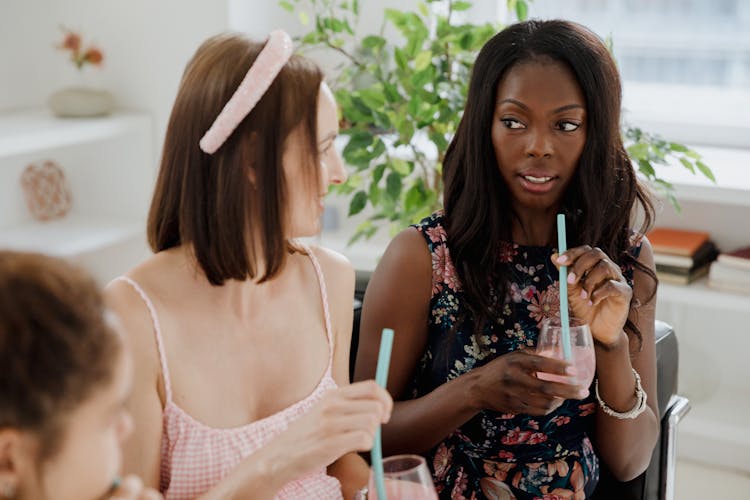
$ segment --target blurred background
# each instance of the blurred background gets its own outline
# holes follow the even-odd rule
[[[242,31],[259,40],[279,26],[295,36],[308,32],[296,5],[292,13],[272,1],[246,0],[0,0],[0,246],[41,251],[65,256],[90,268],[103,284],[148,254],[144,236],[145,220],[169,113],[184,66],[202,40],[225,30]],[[631,124],[695,149],[714,173],[716,183],[677,166],[666,166],[658,173],[674,185],[681,212],[662,200],[656,225],[707,232],[722,252],[750,244],[750,0],[535,0],[528,5],[528,17],[572,19],[587,26],[611,43],[623,77],[625,119]],[[657,316],[675,326],[681,349],[679,391],[690,398],[693,410],[679,426],[677,499],[745,498],[750,490],[750,372],[747,361],[750,344],[750,293],[713,289],[704,278],[688,285],[662,284]],[[342,196],[330,200],[320,241],[346,254],[360,271],[372,270],[388,241],[387,230],[351,246],[345,245],[360,218],[347,219],[349,200]],[[33,216],[19,180],[30,166],[38,167],[50,161],[64,173],[72,201],[64,216],[44,223]],[[49,112],[50,97],[71,85],[105,89],[115,102],[112,112],[101,118],[60,119]],[[361,15],[357,33],[379,32],[385,9],[417,10],[417,0],[360,0]],[[509,23],[517,19],[505,0],[475,0],[470,10],[458,13],[459,21]],[[100,67],[90,63],[79,70],[60,47],[68,30],[81,34],[83,46],[100,48],[104,57]],[[331,72],[340,59],[330,53],[314,52],[310,54]]]

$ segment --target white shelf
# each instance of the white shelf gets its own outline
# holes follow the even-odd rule
[[[98,218],[85,217],[77,214],[70,214],[62,219],[48,222],[27,222],[8,227],[0,228],[0,248],[22,251],[40,252],[60,257],[70,258],[104,249],[138,238],[145,239],[144,229],[146,224],[142,221],[107,218],[103,216]]]
[[[747,416],[750,412],[750,401],[747,397],[747,389],[740,384],[726,390],[710,399],[699,403],[691,403],[692,409],[678,425],[678,454],[684,458],[741,471],[750,474],[750,463],[747,459],[750,455],[750,424],[747,420]]]
[[[707,283],[707,278],[702,278],[687,285],[678,285],[661,282],[658,289],[658,301],[662,301],[712,310],[719,309],[743,312],[750,310],[750,294],[745,294],[723,291],[709,287]]]
[[[50,149],[80,144],[117,137],[129,132],[150,128],[150,119],[146,114],[129,112],[117,112],[110,116],[94,118],[56,118],[48,110],[36,109],[0,114],[0,159]]]

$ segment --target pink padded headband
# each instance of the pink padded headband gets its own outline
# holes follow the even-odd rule
[[[261,51],[236,90],[199,143],[201,150],[208,154],[212,154],[220,147],[239,124],[251,111],[267,90],[291,56],[293,47],[292,41],[288,34],[281,30],[271,32],[265,46]]]

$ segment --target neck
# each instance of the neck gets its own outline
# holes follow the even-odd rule
[[[513,221],[512,232],[513,241],[518,244],[532,246],[545,246],[554,244],[556,240],[555,232],[556,224],[556,209],[532,210],[525,209],[516,211],[515,216]]]
[[[232,279],[226,280],[222,286],[211,285],[200,268],[191,247],[185,245],[181,249],[187,264],[195,270],[192,280],[194,286],[200,289],[199,293],[214,304],[216,308],[224,313],[242,319],[256,314],[259,305],[263,304],[265,300],[279,293],[284,287],[285,273],[281,273],[272,279],[263,283],[258,282],[259,277],[263,276],[265,272],[265,265],[263,261],[256,262],[256,278],[242,280]]]

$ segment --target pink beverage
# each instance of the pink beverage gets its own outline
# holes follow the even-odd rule
[[[427,485],[407,480],[390,479],[386,477],[385,482],[385,489],[388,500],[437,500],[438,496],[432,484]],[[371,482],[368,491],[368,500],[378,499],[377,490],[373,480]]]
[[[596,363],[593,339],[589,327],[573,318],[570,322],[571,363],[578,373],[574,376],[564,376],[538,372],[537,378],[544,380],[578,385],[585,388],[589,388],[595,373]],[[564,359],[562,332],[558,317],[545,321],[542,325],[537,342],[536,354],[542,356],[560,359]]]
[[[383,466],[385,493],[388,500],[437,500],[438,497],[432,481],[432,477],[424,457],[406,454],[393,456],[383,459]],[[368,489],[368,500],[377,499],[378,495],[373,473],[370,478]]]
[[[595,353],[593,347],[577,346],[571,347],[572,358],[572,362],[578,373],[574,376],[566,376],[540,372],[536,372],[539,379],[556,382],[579,385],[585,388],[589,387],[593,379],[595,373],[596,365]],[[538,355],[552,358],[563,359],[563,355],[562,351],[556,352],[552,349],[537,351]]]

